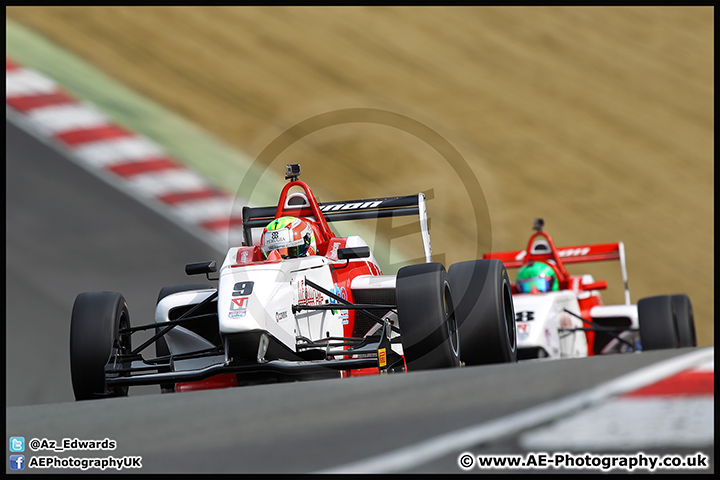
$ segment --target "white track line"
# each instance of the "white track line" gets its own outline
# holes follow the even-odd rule
[[[331,468],[316,473],[388,473],[408,470],[455,452],[459,452],[478,444],[508,436],[587,407],[593,403],[649,385],[684,370],[714,359],[714,347],[706,347],[635,371],[590,389],[488,422],[458,430],[412,445],[390,452],[356,462]]]
[[[687,395],[669,396],[649,396],[612,398],[590,408],[553,422],[549,425],[523,432],[518,439],[518,443],[525,451],[619,451],[642,451],[652,448],[702,448],[714,444],[714,395]]]

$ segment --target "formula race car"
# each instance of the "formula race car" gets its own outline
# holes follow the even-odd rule
[[[163,393],[297,380],[332,378],[517,361],[516,326],[510,279],[501,261],[492,259],[469,260],[446,267],[432,261],[424,194],[318,204],[309,186],[298,179],[299,164],[287,165],[286,184],[275,207],[243,207],[243,244],[229,249],[218,272],[215,261],[187,264],[186,273],[217,281],[217,287],[201,284],[164,286],[158,296],[153,323],[132,327],[126,301],[119,292],[88,292],[77,295],[72,312],[70,347],[72,385],[77,400],[126,395],[131,385],[160,385]],[[418,215],[426,263],[404,266],[394,275],[384,275],[369,248],[360,236],[337,237],[328,222],[396,216]],[[155,333],[133,349],[132,334],[143,330]],[[154,344],[157,356],[148,358],[142,353]]]
[[[535,232],[531,236],[525,250],[486,253],[484,259],[498,259],[508,268],[518,268],[517,280],[511,286],[517,323],[519,359],[539,358],[580,357],[602,354],[696,346],[696,340],[692,306],[687,295],[662,295],[640,299],[636,305],[630,303],[623,242],[556,248],[551,237],[543,231],[544,219],[535,219],[533,228]],[[566,264],[619,259],[624,286],[625,305],[603,305],[600,290],[607,288],[607,281],[596,281],[590,274],[570,275],[565,268]]]

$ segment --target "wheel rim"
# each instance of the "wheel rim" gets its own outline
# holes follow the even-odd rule
[[[118,335],[114,342],[112,355],[126,354],[131,352],[131,336],[129,333],[121,334],[119,332],[130,327],[128,315],[126,311],[122,311],[118,324]],[[123,396],[127,395],[129,387],[125,386],[120,387],[110,387],[106,389],[111,396]]]
[[[674,334],[674,348],[681,348],[681,342],[679,329],[678,322],[678,316],[675,304],[671,300],[671,311],[672,319]]]
[[[503,307],[507,336],[510,342],[510,352],[514,352],[516,349],[516,334],[515,321],[512,303],[512,296],[508,285],[504,282],[503,289]]]
[[[695,347],[697,344],[696,332],[694,322],[694,317],[691,305],[689,308],[689,319],[690,325],[691,343],[689,346]]]
[[[126,333],[122,334],[118,333],[118,337],[115,342],[114,349],[116,354],[122,353],[123,354],[129,353],[131,350],[131,339],[130,335]],[[120,319],[118,323],[119,326],[118,331],[121,331],[125,329],[129,328],[129,320],[127,314],[123,312]]]
[[[453,302],[448,282],[445,282],[443,299],[446,322],[448,333],[448,337],[453,354],[459,359],[459,348],[460,350],[459,340],[457,332],[458,328],[453,306]]]

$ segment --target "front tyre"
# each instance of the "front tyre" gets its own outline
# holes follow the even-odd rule
[[[426,263],[403,267],[398,271],[396,286],[396,298],[403,350],[408,371],[456,367],[460,365],[459,357],[460,349],[450,287],[446,270],[441,263]]]
[[[637,303],[639,327],[639,333],[641,342],[642,350],[653,350],[675,348],[680,347],[680,342],[673,310],[672,297],[668,295],[657,296],[640,299]]]
[[[120,293],[103,291],[104,292],[87,292],[79,294],[74,302],[71,319],[70,344],[70,354],[71,374],[73,389],[76,400],[86,400],[107,397],[127,396],[129,387],[105,387],[105,366],[111,357],[118,354],[130,353],[131,349],[130,333],[120,335],[120,329],[130,328],[130,320],[126,301]]]
[[[503,263],[495,258],[462,262],[451,265],[448,274],[453,290],[455,305],[455,313],[459,329],[461,360],[467,365],[475,365],[517,362],[517,329],[509,277]]]
[[[689,298],[685,295],[663,295],[640,299],[637,305],[638,311],[639,331],[642,349],[650,350],[689,347],[696,346],[696,340],[693,313]]]

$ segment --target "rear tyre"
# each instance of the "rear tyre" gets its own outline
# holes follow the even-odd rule
[[[475,365],[517,362],[518,357],[517,346],[517,329],[510,282],[507,271],[502,262],[496,259],[466,261],[454,264],[450,267],[448,274],[454,295],[456,317],[459,328],[461,359],[466,365]]]
[[[408,371],[456,367],[460,365],[459,357],[460,349],[450,287],[446,270],[441,263],[427,263],[402,267],[397,273],[396,295],[402,345]]]
[[[676,324],[680,347],[693,347],[697,345],[696,340],[696,336],[692,306],[689,298],[686,294],[672,295],[672,301],[674,309]]]
[[[637,305],[638,311],[639,331],[642,350],[654,350],[680,347],[680,341],[673,306],[673,300],[671,296],[667,295],[656,296],[640,299]]]
[[[172,294],[181,292],[205,289],[209,286],[202,284],[185,284],[183,285],[176,285],[166,286],[161,289],[157,297],[156,306],[164,298]],[[165,338],[161,337],[155,341],[156,355],[158,357],[167,356],[171,354]],[[160,384],[161,389],[161,393],[171,393],[175,391],[175,386],[174,382],[169,384]],[[171,371],[169,368],[162,368],[157,371],[163,373]],[[161,330],[156,327],[156,334]]]
[[[127,396],[129,387],[106,387],[104,367],[112,356],[121,353],[131,353],[131,339],[129,333],[120,335],[119,330],[130,327],[130,320],[126,301],[120,293],[103,291],[104,292],[87,292],[79,294],[74,302],[71,319],[70,342],[70,352],[71,374],[73,389],[76,400],[86,400],[107,397]]]

